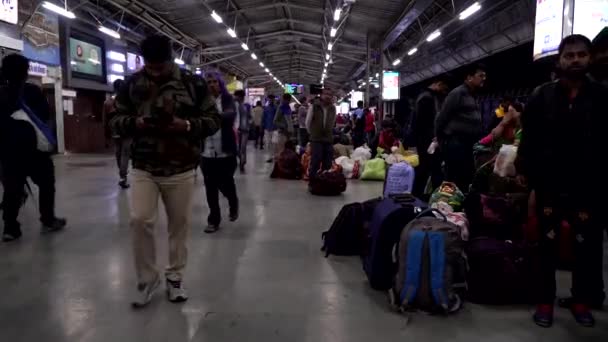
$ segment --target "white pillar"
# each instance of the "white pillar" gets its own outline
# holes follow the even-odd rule
[[[58,153],[62,154],[65,153],[65,146],[64,123],[64,113],[63,102],[62,89],[63,91],[62,82],[62,76],[61,67],[55,67],[57,68],[52,68],[54,73],[54,74],[49,76],[53,76],[55,80],[54,85],[55,115],[55,122],[57,137],[57,145]]]

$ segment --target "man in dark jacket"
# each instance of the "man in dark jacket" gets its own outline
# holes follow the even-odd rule
[[[559,47],[559,80],[539,87],[531,97],[522,117],[523,136],[518,152],[517,170],[527,181],[536,194],[536,202],[541,240],[539,245],[540,265],[537,293],[537,308],[534,318],[535,323],[544,327],[551,326],[553,321],[553,305],[556,293],[556,260],[555,256],[557,229],[564,218],[568,221],[574,233],[574,263],[572,273],[572,299],[570,308],[577,322],[584,326],[594,326],[594,320],[589,307],[599,300],[596,296],[602,292],[601,266],[603,237],[602,232],[604,181],[603,156],[608,148],[605,136],[605,129],[608,125],[608,118],[605,111],[608,90],[598,83],[592,81],[586,76],[590,60],[591,42],[585,36],[573,35],[563,39]],[[572,162],[565,161],[566,156],[576,156]]]
[[[17,120],[11,117],[14,112],[27,106],[33,115],[44,123],[48,120],[50,115],[49,106],[40,88],[26,82],[28,76],[29,60],[21,55],[13,54],[5,57],[2,61],[2,75],[7,84],[0,89],[0,159],[2,164],[4,193],[3,206],[4,231],[2,239],[7,242],[19,239],[22,234],[18,220],[18,215],[23,202],[26,180],[28,176],[39,188],[39,199],[40,219],[42,223],[42,232],[50,232],[64,229],[67,220],[55,217],[55,186],[54,165],[49,151],[40,151],[37,145],[38,139],[33,126],[28,122],[21,120]]]
[[[333,130],[336,119],[336,110],[333,104],[333,93],[332,89],[326,87],[322,91],[320,102],[315,102],[309,109],[306,120],[306,125],[310,136],[311,148],[311,161],[309,171],[309,177],[311,181],[316,177],[319,170],[322,171],[328,170],[332,167],[333,153]]]
[[[441,166],[441,160],[438,149],[434,154],[429,154],[427,150],[435,138],[435,120],[441,106],[443,99],[448,89],[447,82],[443,79],[437,79],[426,89],[419,95],[416,101],[415,115],[413,125],[413,130],[415,137],[417,152],[419,156],[419,165],[415,171],[416,176],[413,188],[413,194],[418,197],[422,197],[429,177],[431,178],[433,188],[437,188],[440,184],[443,178]]]
[[[171,44],[166,37],[155,35],[142,40],[141,48],[145,63],[144,68],[131,76],[120,90],[116,100],[116,115],[110,124],[123,137],[132,137],[132,159],[131,228],[133,232],[133,247],[138,285],[138,298],[131,303],[137,307],[148,304],[160,283],[160,277],[156,262],[156,248],[154,227],[158,212],[158,197],[162,198],[167,214],[169,238],[169,265],[165,272],[168,299],[172,302],[182,302],[188,298],[182,284],[182,277],[187,261],[187,239],[191,215],[192,200],[195,188],[195,171],[200,161],[201,139],[214,134],[220,128],[220,118],[204,82],[201,78],[179,68],[173,61]]]
[[[468,69],[464,83],[454,89],[449,93],[435,122],[435,128],[436,136],[440,144],[445,165],[446,180],[453,182],[464,192],[468,192],[474,171],[473,146],[482,136],[482,124],[480,111],[474,94],[484,86],[486,78],[485,68],[480,65],[474,65]]]

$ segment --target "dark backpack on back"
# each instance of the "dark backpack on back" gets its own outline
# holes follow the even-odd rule
[[[384,199],[379,203],[374,211],[369,227],[369,236],[365,246],[366,250],[362,256],[363,267],[372,288],[383,291],[389,289],[392,285],[397,265],[393,260],[392,253],[394,245],[398,242],[402,230],[407,224],[411,220],[421,211],[426,208],[427,204],[423,202],[411,195],[401,195],[397,196],[390,196]]]
[[[323,246],[321,250],[325,252],[327,258],[330,254],[346,256],[361,255],[364,249],[364,243],[366,234],[365,230],[367,222],[371,219],[375,206],[380,202],[381,198],[377,198],[361,203],[353,203],[345,205],[340,211],[329,229],[322,234]]]

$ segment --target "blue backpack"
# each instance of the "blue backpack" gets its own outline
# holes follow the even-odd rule
[[[411,193],[414,181],[415,176],[415,172],[413,167],[409,164],[405,162],[402,162],[391,165],[388,169],[385,179],[384,188],[384,197],[394,194],[402,194]]]
[[[389,292],[391,304],[402,310],[407,310],[413,308],[435,313],[451,313],[460,309],[462,305],[460,298],[454,291],[454,279],[457,279],[457,273],[461,269],[463,254],[463,243],[461,239],[458,226],[448,222],[446,217],[435,209],[428,209],[407,225],[403,230],[398,246],[398,253],[396,257],[398,261],[398,269],[393,288]],[[433,213],[438,213],[441,218],[434,217]]]

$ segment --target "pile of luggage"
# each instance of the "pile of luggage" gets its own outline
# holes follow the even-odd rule
[[[410,194],[413,171],[408,163],[396,163],[387,170],[383,197],[344,206],[328,231],[322,234],[325,255],[360,256],[371,287],[388,293],[391,305],[402,311],[419,310],[435,313],[450,314],[462,308],[463,299],[482,304],[518,304],[531,302],[536,266],[536,248],[526,237],[525,230],[529,229],[528,206],[529,192],[512,177],[502,177],[493,172],[494,163],[489,162],[479,169],[470,192],[466,196],[452,183],[443,183],[432,195],[428,204]]]

